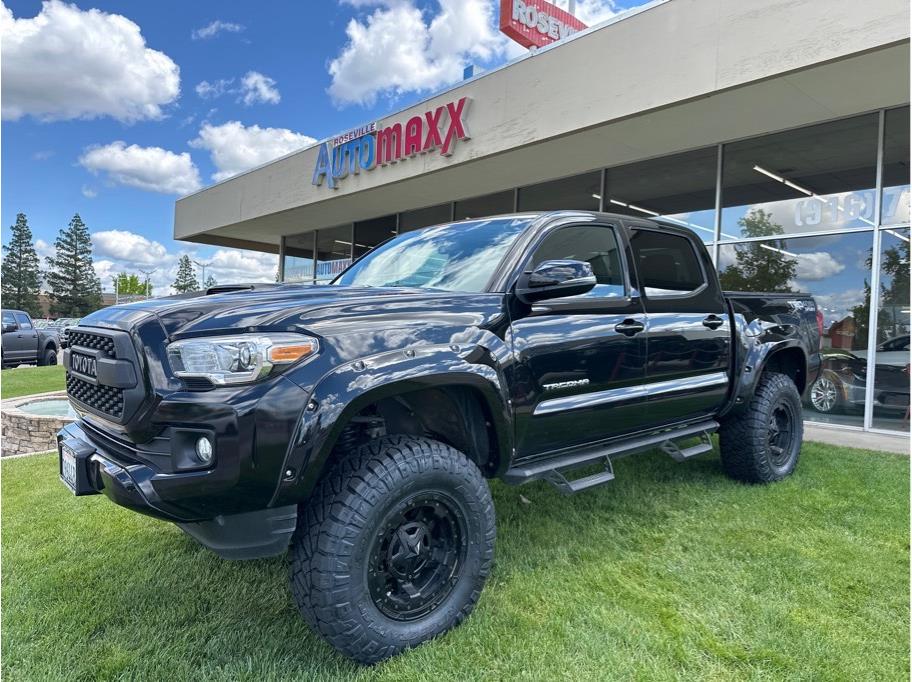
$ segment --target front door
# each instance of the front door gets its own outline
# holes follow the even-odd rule
[[[512,398],[516,425],[517,458],[530,457],[636,430],[646,422],[645,401],[638,391],[644,379],[646,346],[645,333],[646,320],[640,300],[630,296],[623,236],[614,226],[586,224],[560,227],[545,236],[524,268],[527,272],[545,260],[572,259],[590,263],[599,284],[586,295],[543,301],[532,305],[512,304],[510,333],[515,362]]]
[[[12,311],[2,311],[2,323],[4,328],[8,328],[12,327],[12,331],[4,331],[2,335],[2,342],[4,361],[20,360],[24,359],[28,352],[27,340],[23,337],[23,333],[18,324]]]
[[[630,231],[630,241],[644,303],[649,319],[648,355],[646,370],[646,382],[648,409],[654,425],[658,426],[715,414],[728,395],[732,332],[726,304],[713,270],[713,264],[696,236],[650,228],[635,228]]]

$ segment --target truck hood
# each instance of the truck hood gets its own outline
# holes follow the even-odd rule
[[[405,324],[480,326],[502,313],[502,294],[465,293],[415,288],[383,288],[299,285],[295,284],[257,284],[217,288],[207,295],[196,293],[148,300],[102,309],[84,318],[80,325],[129,329],[156,316],[170,338],[270,330],[306,331],[326,335],[335,335],[347,328],[381,325],[399,326]]]

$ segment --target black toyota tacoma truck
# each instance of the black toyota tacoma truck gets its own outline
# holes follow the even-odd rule
[[[334,646],[356,661],[375,662],[434,637],[461,622],[473,608],[492,566],[495,536],[494,509],[486,478],[517,484],[542,479],[571,494],[612,480],[615,458],[658,448],[680,461],[712,450],[711,434],[718,431],[722,468],[740,482],[765,483],[782,479],[795,469],[802,440],[801,393],[819,372],[820,319],[813,299],[801,294],[723,294],[708,250],[693,233],[673,225],[608,214],[562,211],[470,220],[398,235],[357,260],[330,285],[241,285],[105,308],[69,330],[64,358],[69,398],[81,416],[58,434],[61,478],[76,495],[102,493],[118,504],[177,525],[201,543],[225,558],[257,558],[289,553],[291,591],[303,617]]]

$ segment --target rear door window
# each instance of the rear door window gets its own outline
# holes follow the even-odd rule
[[[683,236],[646,229],[633,229],[631,236],[631,244],[636,262],[639,279],[647,297],[680,296],[695,293],[707,283],[706,277],[692,242]]]
[[[23,329],[32,329],[32,324],[30,319],[27,314],[22,313],[15,313],[15,316],[20,328]]]

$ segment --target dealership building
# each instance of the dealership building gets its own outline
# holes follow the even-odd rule
[[[826,378],[806,400],[806,419],[848,428],[895,431],[909,430],[909,246],[910,242],[909,99],[909,0],[658,0],[535,50],[497,69],[470,78],[419,103],[180,199],[175,206],[175,239],[278,253],[280,277],[288,282],[327,283],[354,258],[396,234],[439,223],[517,211],[584,209],[666,219],[694,230],[710,248],[725,289],[810,292],[824,313]]]

